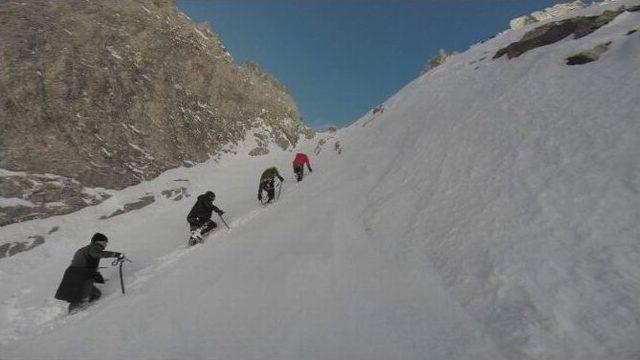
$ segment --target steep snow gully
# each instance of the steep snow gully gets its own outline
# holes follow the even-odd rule
[[[602,359],[640,359],[640,124],[640,37],[630,31],[640,24],[640,12],[626,12],[588,36],[567,39],[530,51],[515,59],[490,59],[493,54],[539,24],[509,31],[459,54],[411,83],[383,104],[384,112],[366,115],[347,128],[318,136],[328,140],[325,149],[317,146],[318,138],[300,144],[300,148],[256,158],[246,155],[252,144],[239,145],[238,154],[190,168],[173,169],[154,180],[117,192],[102,204],[68,215],[1,227],[0,238],[11,242],[58,227],[43,245],[0,261],[0,360],[11,359]],[[52,297],[74,250],[87,242],[94,230],[110,236],[109,250],[122,250],[135,261],[125,267],[127,295],[120,294],[115,270],[105,268],[104,298],[84,312],[66,317],[64,305]],[[158,195],[177,184],[193,196],[212,189],[232,228],[218,230],[197,246],[186,249],[187,229],[185,217],[196,196],[174,201]],[[266,208],[257,204],[257,179],[264,168],[275,164],[287,177],[280,200]],[[612,42],[598,60],[579,66],[567,66],[565,58],[605,42]],[[298,184],[292,178],[291,161],[298,150],[309,153],[314,171]],[[156,194],[156,201],[145,208],[104,220],[98,218],[145,194]],[[577,14],[589,15],[636,1],[618,1],[593,5]],[[341,154],[331,145],[341,143]]]

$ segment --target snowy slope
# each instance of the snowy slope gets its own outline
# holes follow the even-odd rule
[[[490,60],[497,50],[520,38],[531,27],[510,31],[451,58],[445,63],[407,86],[384,104],[383,114],[367,115],[348,128],[322,136],[333,137],[311,161],[315,172],[298,185],[290,179],[292,152],[273,152],[268,157],[252,158],[242,154],[191,168],[170,170],[158,179],[119,192],[106,202],[74,214],[0,228],[2,242],[60,227],[42,246],[0,261],[0,359],[588,359],[640,359],[640,134],[640,36],[624,34],[640,25],[640,12],[623,14],[591,35],[535,49],[518,58]],[[64,317],[65,305],[51,298],[75,248],[85,244],[95,230],[110,236],[110,249],[123,251],[136,262],[126,266],[127,295],[120,294],[114,269],[102,270],[110,280],[103,288],[104,299],[83,313]],[[186,215],[195,197],[180,201],[162,200],[140,210],[106,220],[97,220],[129,199],[161,191],[174,183],[185,187],[195,195],[212,188],[233,229],[214,232],[203,245],[186,249]],[[266,208],[259,207],[255,198],[260,171],[275,163],[288,177],[280,202]],[[608,40],[611,48],[598,61],[580,66],[564,66],[564,58]],[[580,13],[595,13],[637,0],[593,6]],[[313,155],[317,140],[300,145],[302,150]],[[332,149],[336,139],[343,145],[341,155]]]

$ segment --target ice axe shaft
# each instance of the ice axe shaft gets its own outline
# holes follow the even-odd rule
[[[125,290],[124,286],[123,277],[122,268],[123,262],[120,262],[119,265],[119,275],[121,288],[122,294],[125,294]]]
[[[223,215],[218,214],[219,217],[222,222],[227,228],[229,231],[230,229],[230,228],[222,216]]]
[[[125,290],[123,278],[123,270],[122,272],[123,263],[126,261],[133,262],[124,256],[123,258],[114,260],[115,261],[111,264],[114,266],[118,265],[119,269],[119,276],[121,288],[122,293],[125,294]]]

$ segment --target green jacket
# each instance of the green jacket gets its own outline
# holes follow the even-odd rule
[[[282,182],[283,178],[279,173],[276,167],[271,167],[269,168],[268,168],[262,173],[259,184],[258,192],[260,192],[263,187],[264,184],[269,181],[273,181],[277,176]]]

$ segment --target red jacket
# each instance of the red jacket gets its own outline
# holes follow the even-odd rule
[[[310,163],[308,158],[307,155],[306,155],[302,153],[297,153],[295,158],[293,162],[293,165],[297,167],[303,167],[306,163],[307,167],[310,167]]]

